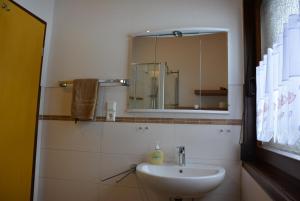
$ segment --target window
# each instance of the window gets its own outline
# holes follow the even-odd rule
[[[266,76],[272,74],[274,79],[274,71],[267,73],[268,59],[267,52],[272,58],[273,66],[277,64],[278,68],[283,60],[284,54],[283,36],[282,38],[282,47],[278,39],[283,29],[283,22],[288,22],[289,14],[297,14],[299,9],[298,0],[243,0],[244,26],[244,44],[245,72],[244,76],[245,80],[244,89],[243,135],[241,141],[241,158],[243,161],[243,166],[274,200],[287,201],[296,200],[300,200],[299,188],[300,186],[300,155],[297,150],[297,141],[293,146],[288,140],[283,143],[279,143],[280,132],[275,127],[269,126],[269,130],[274,132],[266,133],[270,136],[264,136],[263,131],[257,136],[257,131],[260,125],[257,124],[257,114],[256,99],[257,95],[265,97],[265,91],[255,90],[256,84],[256,67],[265,65]],[[272,96],[266,97],[274,97],[273,94],[275,84],[269,80],[265,79],[265,83],[271,83],[274,85],[268,85],[268,95],[272,90]],[[278,98],[279,96],[279,80],[279,76],[282,76],[282,70],[278,70],[278,75],[277,79],[278,87]],[[274,119],[273,124],[278,125],[278,116],[273,116],[269,119]],[[257,140],[257,137],[264,137],[263,147]],[[279,110],[275,111],[269,111],[277,114]],[[259,73],[265,74],[261,70]],[[272,150],[268,149],[272,146]],[[300,58],[299,49],[298,54]],[[264,60],[264,53],[266,55]]]
[[[299,0],[263,0],[260,9],[261,23],[261,52],[265,54],[261,57],[263,58],[256,70],[256,84],[257,88],[256,99],[256,119],[257,139],[263,142],[263,146],[270,147],[280,150],[300,155],[300,25],[299,4]]]

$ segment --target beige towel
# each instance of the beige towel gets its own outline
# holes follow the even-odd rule
[[[97,104],[98,92],[99,84],[98,79],[77,79],[73,81],[72,107],[71,105],[71,116],[76,120],[74,121],[81,120],[85,120],[83,121],[91,120],[95,120],[96,114],[96,108]]]

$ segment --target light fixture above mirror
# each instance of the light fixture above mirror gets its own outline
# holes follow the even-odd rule
[[[174,36],[174,32],[180,32],[183,36],[194,35],[204,35],[216,33],[221,32],[229,32],[229,30],[228,29],[220,28],[213,28],[195,27],[192,27],[188,28],[177,28],[171,29],[155,30],[151,30],[149,29],[143,32],[134,33],[129,36],[132,37],[146,37],[146,36],[150,37],[150,36],[154,37],[165,36]]]

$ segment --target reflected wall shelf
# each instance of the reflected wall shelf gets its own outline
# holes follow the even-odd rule
[[[228,95],[228,91],[226,90],[194,90],[194,94],[198,96],[200,95],[203,96],[226,96]]]

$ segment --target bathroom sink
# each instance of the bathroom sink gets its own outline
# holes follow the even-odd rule
[[[201,197],[206,193],[216,188],[223,180],[225,176],[225,172],[224,168],[215,166],[201,165],[190,165],[182,166],[169,164],[159,165],[154,165],[146,163],[142,163],[137,166],[136,171],[139,178],[145,185],[156,192],[165,194],[171,197]]]

